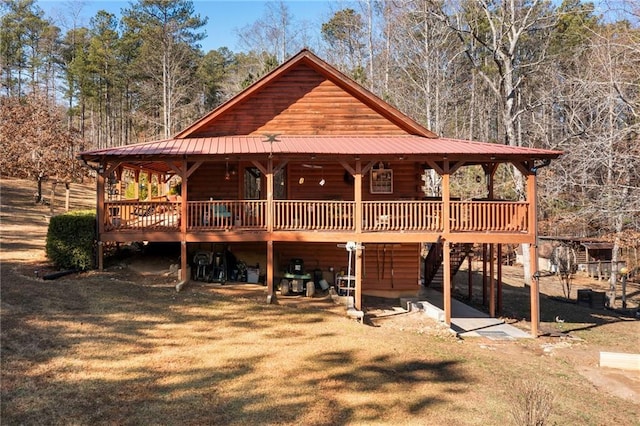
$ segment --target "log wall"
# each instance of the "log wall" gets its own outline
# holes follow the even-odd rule
[[[419,246],[415,244],[366,244],[363,255],[363,291],[397,291],[418,290],[419,268]],[[332,273],[343,271],[347,272],[348,264],[348,253],[345,248],[337,246],[346,242],[298,245],[289,243],[274,243],[274,259],[277,271],[276,276],[285,269],[291,258],[303,258],[306,272],[312,273],[314,269],[321,269],[325,275],[325,279],[331,283]],[[352,269],[355,264],[355,258],[352,262]],[[332,267],[334,272],[329,272]]]
[[[406,133],[388,120],[318,73],[304,64],[300,64],[297,68],[276,80],[251,97],[215,119],[215,126],[207,126],[190,136],[194,137],[282,133],[285,129],[287,134],[296,135],[401,135]]]

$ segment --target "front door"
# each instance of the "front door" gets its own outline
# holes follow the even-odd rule
[[[254,167],[246,167],[244,175],[244,199],[249,200],[253,200],[266,199],[266,192],[264,186],[266,180],[258,168]],[[274,177],[274,199],[281,200],[286,199],[286,168],[282,168],[277,171]]]

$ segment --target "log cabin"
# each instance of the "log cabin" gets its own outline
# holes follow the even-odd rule
[[[389,296],[416,295],[422,286],[428,285],[439,268],[442,272],[445,321],[450,325],[452,276],[474,243],[492,252],[504,244],[523,244],[530,249],[532,270],[536,270],[536,170],[562,154],[555,151],[440,137],[368,91],[305,48],[271,72],[170,139],[83,152],[78,157],[97,171],[98,268],[102,269],[105,242],[171,242],[180,243],[182,280],[189,280],[190,259],[205,246],[222,245],[234,253],[252,253],[260,258],[269,302],[273,300],[281,277],[292,259],[303,259],[305,268],[317,271],[332,285],[348,272],[356,309],[362,309],[363,295]],[[494,198],[494,175],[501,163],[516,166],[526,181],[526,199],[503,200]],[[475,166],[484,172],[485,197],[466,199],[452,195],[451,176],[461,169]],[[537,283],[531,282],[531,333],[537,335],[539,316]],[[425,174],[435,175],[440,181],[437,196],[425,193]],[[149,187],[143,200],[139,189],[142,175]],[[125,197],[125,182],[135,181],[133,193]],[[177,194],[168,195],[168,183],[176,183]]]

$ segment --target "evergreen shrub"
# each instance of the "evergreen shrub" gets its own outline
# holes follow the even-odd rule
[[[94,267],[94,249],[96,238],[96,215],[94,211],[83,210],[85,211],[74,211],[52,217],[49,224],[46,241],[46,255],[59,269],[69,269],[86,270]]]

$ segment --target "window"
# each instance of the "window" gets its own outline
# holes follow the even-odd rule
[[[371,170],[370,189],[371,194],[389,194],[393,193],[393,171],[390,169],[379,168]]]

